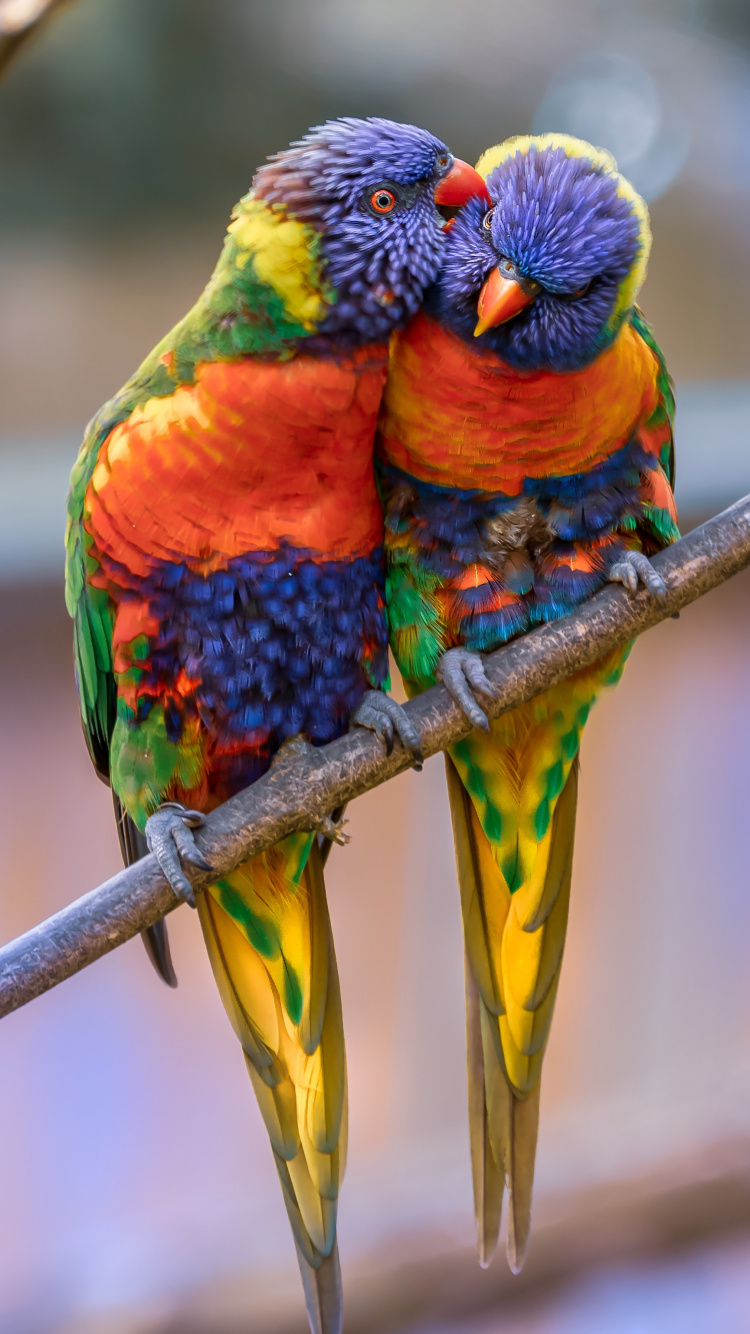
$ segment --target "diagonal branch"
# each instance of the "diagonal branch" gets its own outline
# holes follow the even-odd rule
[[[665,606],[643,591],[632,597],[620,587],[605,589],[569,617],[530,632],[486,657],[487,672],[498,689],[498,700],[489,712],[494,717],[532,698],[675,613],[750,564],[750,499],[749,495],[653,559],[669,590]],[[197,890],[297,829],[311,828],[321,816],[410,767],[410,758],[398,742],[389,758],[373,734],[358,729],[327,746],[286,761],[209,815],[197,841],[214,868],[212,875],[186,872]],[[0,949],[0,1017],[27,1003],[126,941],[180,904],[163,878],[152,855],[147,857]],[[448,747],[470,731],[467,721],[442,685],[429,690],[406,706],[420,734],[425,757]]]

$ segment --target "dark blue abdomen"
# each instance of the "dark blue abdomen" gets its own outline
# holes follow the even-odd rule
[[[178,744],[187,722],[199,717],[207,735],[210,768],[225,796],[258,778],[285,739],[301,733],[314,744],[323,745],[346,732],[349,718],[365,691],[386,681],[388,672],[382,551],[348,561],[315,561],[309,553],[288,547],[236,559],[223,569],[205,576],[175,565],[157,565],[138,597],[148,596],[150,614],[159,624],[158,634],[150,640],[138,687],[139,717],[146,715],[158,697],[164,702],[168,737]]]

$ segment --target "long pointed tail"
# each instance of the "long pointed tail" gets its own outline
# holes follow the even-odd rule
[[[497,1246],[505,1188],[509,1198],[508,1261],[514,1273],[521,1271],[528,1248],[539,1111],[541,1063],[552,1017],[566,929],[570,887],[577,790],[577,760],[573,760],[553,810],[548,831],[540,841],[532,873],[525,878],[517,869],[519,837],[511,835],[516,854],[487,836],[472,799],[452,759],[445,756],[462,904],[466,950],[467,1034],[470,1138],[479,1259],[486,1268]],[[479,769],[473,769],[473,784],[477,789]]]
[[[342,1326],[341,1284],[336,1239],[337,1197],[344,1169],[346,1146],[346,1068],[339,985],[318,841],[311,835],[295,835],[244,865],[199,898],[199,913],[213,970],[227,1014],[243,1047],[247,1066],[269,1136],[294,1237],[313,1334],[340,1334]]]

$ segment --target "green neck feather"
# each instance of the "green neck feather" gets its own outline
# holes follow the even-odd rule
[[[114,426],[128,417],[133,409],[152,397],[167,397],[181,384],[193,383],[197,364],[204,361],[229,360],[247,356],[280,361],[294,357],[300,341],[314,334],[336,299],[336,291],[325,279],[320,234],[313,228],[287,215],[281,207],[255,198],[249,192],[235,207],[219,261],[202,295],[184,318],[162,339],[119,393],[106,404],[89,425],[83,451],[88,455]],[[93,464],[87,457],[79,481],[85,486]]]
[[[141,369],[157,376],[160,363],[166,369],[172,384],[192,382],[197,362],[251,356],[284,360],[293,357],[299,340],[315,333],[336,298],[335,290],[325,281],[320,233],[286,214],[280,207],[254,198],[251,192],[236,205],[218,264],[201,297],[181,322],[164,338]]]

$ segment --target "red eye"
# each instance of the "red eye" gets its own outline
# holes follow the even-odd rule
[[[390,190],[383,188],[378,188],[372,195],[370,199],[370,203],[374,211],[381,214],[385,214],[391,212],[395,206],[396,200],[394,195]]]

